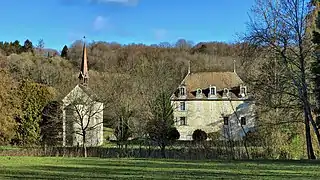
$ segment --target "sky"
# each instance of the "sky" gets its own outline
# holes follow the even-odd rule
[[[246,31],[246,23],[249,20],[248,13],[253,4],[254,0],[1,0],[0,3],[0,41],[10,41],[19,40],[21,44],[27,39],[31,40],[35,46],[41,38],[43,39],[46,48],[62,49],[64,45],[70,45],[76,40],[81,40],[84,35],[87,42],[96,41],[117,42],[123,44],[135,43],[156,44],[163,42],[175,43],[179,39],[185,39],[195,43],[212,41],[229,42],[233,42],[237,39],[237,35]]]

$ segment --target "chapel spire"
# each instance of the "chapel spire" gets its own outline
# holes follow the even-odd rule
[[[79,80],[79,83],[83,85],[87,85],[88,83],[89,73],[88,75],[88,70],[87,53],[86,44],[84,40],[83,48],[83,52],[81,65],[80,69],[79,78],[78,76]],[[85,37],[84,38],[85,40]]]

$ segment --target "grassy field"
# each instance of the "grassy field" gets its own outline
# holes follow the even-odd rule
[[[189,179],[320,179],[320,173],[319,169],[320,161],[315,161],[311,162],[307,161],[190,161],[150,159],[123,159],[75,158],[39,157],[0,157],[0,179],[115,179],[119,180],[124,179]]]

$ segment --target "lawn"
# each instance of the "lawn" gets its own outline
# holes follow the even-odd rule
[[[0,157],[0,179],[90,179],[115,179],[119,180],[124,179],[170,179],[168,180],[177,179],[320,179],[320,174],[319,167],[320,161],[188,161],[172,160],[150,159],[112,159],[86,158],[39,157]]]

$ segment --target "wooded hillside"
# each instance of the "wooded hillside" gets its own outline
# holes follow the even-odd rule
[[[129,105],[129,108],[137,112],[135,117],[137,125],[148,111],[147,102],[154,98],[158,92],[164,90],[170,93],[176,88],[187,73],[189,61],[191,63],[191,72],[206,71],[233,71],[234,65],[234,60],[237,60],[237,72],[242,76],[246,75],[242,71],[240,55],[242,44],[230,44],[214,42],[208,43],[199,43],[193,47],[184,40],[180,40],[173,46],[163,44],[148,46],[141,44],[120,45],[115,43],[99,42],[87,43],[89,70],[89,87],[93,89],[104,102],[108,109],[105,113],[105,124],[113,126],[112,122],[118,114],[117,111],[122,106]],[[60,57],[58,53],[51,54],[45,53],[44,47],[34,47],[31,41],[27,40],[22,46],[18,41],[0,43],[1,54],[0,56],[1,68],[16,85],[17,89],[25,83],[36,83],[45,87],[54,89],[55,93],[54,97],[51,96],[47,101],[60,101],[78,82],[78,76],[82,54],[83,41],[75,41],[69,48],[63,47]],[[6,83],[2,83],[3,88],[9,87]],[[44,108],[44,104],[41,105],[40,110]]]

